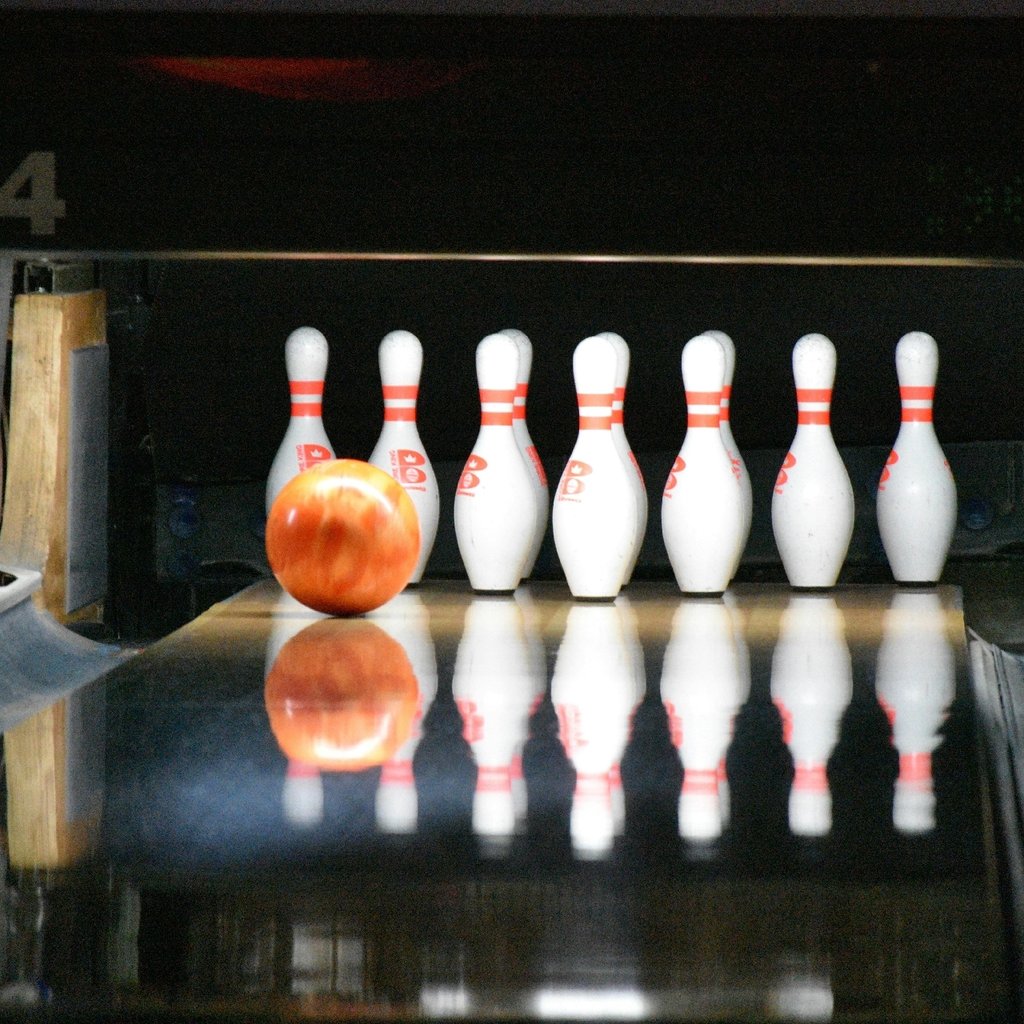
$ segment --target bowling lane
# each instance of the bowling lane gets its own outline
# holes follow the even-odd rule
[[[331,620],[299,607],[270,580],[251,587],[112,672],[105,681],[106,767],[103,812],[94,855],[53,876],[48,897],[55,920],[75,920],[85,906],[111,956],[82,992],[127,1016],[149,1012],[438,1018],[760,1020],[1010,1020],[1009,967],[993,830],[958,591],[863,587],[797,594],[784,587],[742,586],[719,600],[684,599],[668,584],[634,584],[615,602],[572,602],[564,585],[525,585],[512,597],[474,597],[464,582],[426,582],[361,620]],[[66,941],[54,960],[69,977],[77,954]]]

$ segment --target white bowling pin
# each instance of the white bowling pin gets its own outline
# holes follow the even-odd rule
[[[636,498],[633,482],[634,472],[620,457],[612,432],[612,408],[619,362],[618,346],[606,336],[596,335],[579,342],[574,352],[573,367],[579,410],[579,435],[558,486],[552,512],[552,528],[556,550],[572,595],[583,598],[615,598],[624,583],[636,545],[637,519]]]
[[[923,332],[911,332],[902,337],[896,346],[896,364],[902,411],[899,432],[880,479],[877,495],[877,517],[883,545],[895,579],[899,582],[933,583],[939,580],[950,546],[957,517],[957,493],[951,470],[937,439],[933,424],[932,407],[938,367],[938,352],[934,338]]]
[[[513,409],[520,358],[519,343],[505,334],[499,333],[486,336],[476,348],[476,367],[481,399],[481,427],[460,479],[454,502],[455,531],[460,552],[472,589],[484,592],[512,592],[519,584],[534,540],[536,509],[531,469],[520,450],[513,428]]]
[[[789,801],[789,825],[794,835],[816,836],[828,834],[832,824],[832,806],[826,771],[829,758],[838,740],[842,716],[852,697],[852,662],[846,641],[843,615],[832,598],[824,595],[793,595],[781,617],[777,642],[773,653],[771,675],[771,695],[782,720],[783,738],[793,758],[794,774]]]
[[[551,698],[558,718],[560,740],[577,773],[570,822],[570,833],[575,853],[584,858],[601,856],[611,848],[617,828],[612,789],[631,714],[637,703],[635,651],[630,647],[624,626],[622,607],[610,603],[576,604],[570,608],[551,679]]]
[[[478,772],[472,811],[474,832],[488,843],[492,851],[502,853],[516,830],[518,820],[513,777],[519,764],[528,729],[528,721],[538,688],[525,630],[522,610],[513,597],[476,597],[467,610],[454,668],[452,683],[453,694],[463,720],[464,736],[474,755]]]
[[[737,563],[732,572],[734,577],[751,529],[753,508],[752,489],[748,471],[732,433],[730,418],[731,395],[735,366],[735,346],[730,336],[722,331],[712,330],[702,332],[715,338],[722,345],[726,359],[726,369],[720,404],[720,431],[736,477],[740,485],[744,522],[742,533],[743,541],[737,556]]]
[[[935,826],[935,798],[932,771],[932,755],[942,742],[941,729],[955,694],[955,653],[946,631],[946,614],[936,591],[896,592],[883,618],[883,635],[877,656],[875,685],[878,699],[891,724],[892,742],[899,755],[899,775],[894,790],[893,823],[900,832],[915,834],[931,831]]]
[[[679,803],[679,834],[693,840],[711,840],[720,836],[729,808],[721,805],[720,794],[726,752],[731,741],[735,716],[749,693],[749,677],[744,675],[731,611],[721,599],[683,599],[674,613],[670,638],[665,650],[661,680],[661,697],[669,718],[672,740],[679,753],[684,771]]]
[[[683,443],[666,483],[662,500],[662,530],[667,551],[679,588],[685,593],[722,593],[727,588],[745,540],[742,494],[720,431],[720,402],[725,373],[725,352],[720,342],[708,335],[697,335],[684,346],[681,363],[687,404],[687,429]]]
[[[836,351],[831,341],[822,334],[808,334],[797,341],[792,356],[798,411],[796,435],[777,477],[772,500],[772,525],[780,556],[790,584],[798,588],[819,588],[835,586],[848,550],[854,526],[854,498],[849,476],[830,430],[830,408],[836,368]]]
[[[367,613],[367,617],[382,628],[401,644],[408,657],[418,684],[419,696],[416,716],[408,737],[391,759],[383,764],[376,797],[376,819],[379,830],[390,833],[408,833],[416,830],[418,819],[418,803],[413,771],[413,758],[422,736],[422,723],[433,701],[437,688],[436,654],[430,630],[428,609],[419,595],[413,592],[402,592],[377,609]]]
[[[533,540],[523,573],[524,579],[531,574],[544,539],[548,523],[549,494],[546,474],[540,457],[529,433],[526,420],[526,404],[532,365],[532,345],[528,337],[521,331],[509,328],[500,332],[513,338],[520,347],[520,359],[513,413],[513,429],[518,444],[529,467],[536,506]]]
[[[628,475],[636,500],[636,530],[633,550],[624,583],[629,583],[645,537],[648,518],[648,500],[646,486],[639,464],[632,450],[624,429],[624,401],[630,366],[630,351],[628,345],[621,336],[613,332],[603,332],[617,347],[619,356],[612,410],[612,436],[620,456],[629,469]]]
[[[384,406],[384,420],[381,433],[368,461],[392,475],[407,491],[416,510],[420,529],[420,552],[409,582],[419,582],[434,544],[439,520],[439,496],[435,473],[422,443],[416,424],[416,406],[422,367],[422,345],[416,336],[406,331],[392,331],[381,341],[378,354]]]
[[[266,490],[265,507],[268,514],[277,494],[297,474],[313,465],[336,457],[322,424],[322,399],[328,359],[328,344],[322,333],[312,327],[299,327],[291,333],[285,342],[285,360],[291,398],[290,422],[269,471]]]

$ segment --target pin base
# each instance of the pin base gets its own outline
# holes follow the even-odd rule
[[[572,595],[573,601],[584,603],[609,603],[614,602],[618,594],[612,595]]]
[[[705,591],[686,590],[682,591],[682,596],[689,598],[721,598],[726,591],[724,590],[713,590]]]
[[[474,594],[483,597],[493,596],[496,597],[506,597],[515,593],[516,587],[505,589],[494,589],[472,588]]]
[[[835,590],[837,584],[809,586],[791,584],[791,589],[797,592],[809,594],[822,593],[827,593]]]

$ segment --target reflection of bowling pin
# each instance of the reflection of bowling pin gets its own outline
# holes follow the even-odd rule
[[[618,594],[632,565],[638,524],[634,471],[621,457],[612,432],[612,409],[620,357],[618,345],[606,335],[594,335],[577,344],[572,360],[579,411],[579,436],[559,483],[552,512],[552,529],[557,552],[570,590],[575,597],[612,598]]]
[[[896,364],[902,411],[899,432],[880,479],[877,495],[877,517],[883,545],[895,579],[900,582],[933,583],[940,578],[955,528],[957,505],[956,487],[947,461],[937,439],[933,425],[932,406],[938,367],[937,347],[933,338],[924,332],[912,332],[902,337],[896,346]]]
[[[528,577],[533,569],[547,529],[549,496],[546,475],[540,457],[528,431],[526,419],[526,405],[532,365],[532,345],[528,337],[521,331],[509,328],[500,332],[514,339],[519,347],[520,358],[513,412],[513,430],[520,449],[529,468],[535,503],[534,532],[529,554],[524,566],[523,577]]]
[[[289,760],[282,791],[282,808],[286,820],[295,825],[306,827],[318,824],[323,817],[323,789],[319,768],[294,760]],[[265,651],[264,680],[268,678],[280,651],[289,640],[314,622],[326,616],[303,605],[283,591],[271,611],[271,622]]]
[[[322,423],[322,400],[328,357],[328,344],[322,333],[311,327],[300,327],[290,334],[285,345],[285,360],[291,398],[290,421],[269,473],[266,490],[265,505],[268,513],[277,495],[287,482],[300,472],[317,463],[333,459],[334,453]]]
[[[854,499],[850,479],[830,430],[830,408],[836,368],[836,351],[831,341],[822,334],[808,334],[798,340],[791,354],[798,410],[796,435],[778,475],[772,499],[772,526],[784,569],[791,586],[811,588],[830,587],[836,583],[851,540],[854,523]]]
[[[439,497],[435,473],[423,446],[416,424],[416,406],[423,359],[421,342],[408,331],[393,331],[384,337],[379,346],[379,364],[383,395],[384,415],[382,431],[368,461],[387,472],[405,488],[415,507],[420,529],[420,553],[409,581],[414,584],[420,580],[435,540],[439,516]]]
[[[742,494],[720,431],[720,401],[725,372],[725,352],[719,341],[707,335],[698,335],[684,346],[681,363],[687,403],[687,428],[683,444],[666,481],[662,502],[662,529],[668,555],[679,587],[685,593],[724,593],[733,573],[745,541]]]
[[[720,430],[724,444],[740,487],[743,512],[743,526],[741,532],[743,540],[737,555],[737,564],[732,573],[734,577],[751,528],[753,507],[751,483],[746,466],[732,433],[730,418],[731,395],[735,366],[735,346],[730,336],[719,330],[710,330],[703,332],[716,339],[722,346],[726,356],[725,375],[720,404]]]
[[[728,590],[721,598],[728,609],[732,623],[739,675],[738,691],[742,696],[741,704],[745,701],[750,690],[751,678],[751,664],[749,648],[745,638],[746,632],[746,617],[733,592]],[[724,761],[719,768],[719,798],[723,828],[727,827],[730,819],[731,807],[729,781]]]
[[[519,342],[500,332],[483,338],[476,349],[476,367],[481,399],[481,427],[459,482],[454,503],[455,530],[459,549],[473,590],[488,592],[511,592],[519,585],[535,536],[536,508],[531,470],[520,450],[513,428],[513,410],[520,358]]]
[[[946,633],[945,614],[936,591],[910,591],[895,594],[883,618],[883,634],[876,665],[876,695],[891,724],[893,744],[899,753],[899,774],[894,793],[893,822],[898,830],[908,833],[924,833],[935,827],[935,801],[932,772],[932,754],[942,743],[941,728],[955,693],[955,661],[953,648]]]
[[[828,760],[838,740],[841,718],[852,696],[852,667],[842,614],[832,597],[817,595],[793,595],[781,616],[778,638],[772,658],[771,695],[782,720],[783,738],[794,760],[794,775],[789,802],[789,824],[793,834],[812,836],[828,834],[832,824],[831,799],[826,772]]]
[[[428,610],[417,593],[403,592],[376,610],[367,613],[367,617],[380,626],[402,645],[410,661],[419,689],[418,709],[408,738],[389,761],[384,763],[376,796],[376,818],[379,829],[391,833],[405,833],[414,831],[417,824],[417,797],[413,772],[413,758],[422,735],[422,722],[436,694],[437,684],[436,656],[430,631]]]
[[[624,582],[629,582],[639,555],[646,532],[648,517],[648,501],[646,487],[639,464],[631,448],[624,429],[624,401],[630,366],[630,350],[624,339],[613,332],[604,332],[604,336],[608,338],[615,344],[619,354],[612,408],[612,435],[616,448],[627,467],[627,475],[636,498],[636,529],[633,548],[627,573]]]
[[[624,704],[629,706],[629,713],[618,720],[618,731],[614,742],[612,766],[609,777],[613,819],[616,833],[621,835],[625,824],[625,802],[620,769],[622,757],[630,739],[634,712],[646,694],[646,675],[643,647],[639,638],[637,615],[627,597],[620,595],[615,601],[621,625],[624,650],[630,678],[632,695],[624,694]]]
[[[732,615],[723,600],[682,600],[674,614],[670,639],[665,651],[661,680],[661,694],[669,719],[672,740],[678,750],[684,771],[679,804],[679,833],[688,839],[711,840],[720,836],[728,809],[721,806],[720,795],[725,758],[732,736],[734,717],[748,695],[749,679],[742,671]]]
[[[556,658],[551,685],[551,698],[558,718],[560,740],[576,771],[576,783],[570,819],[570,833],[575,851],[583,857],[599,857],[611,848],[616,828],[612,794],[613,777],[628,735],[629,719],[638,699],[635,654],[627,641],[621,606],[610,604],[578,604],[570,608]]]
[[[490,841],[500,853],[518,827],[513,779],[528,731],[528,720],[540,682],[534,676],[521,608],[512,597],[474,598],[467,611],[456,658],[452,684],[453,694],[463,720],[464,737],[473,751],[478,771],[472,811],[474,832]]]

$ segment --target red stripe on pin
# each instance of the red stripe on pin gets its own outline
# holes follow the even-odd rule
[[[933,422],[933,411],[931,407],[905,407],[902,408],[901,422]]]
[[[511,405],[514,400],[515,393],[515,389],[485,389],[481,388],[479,392],[480,401],[483,403],[506,403]]]
[[[604,416],[580,416],[579,423],[580,430],[595,429],[601,429],[610,430],[612,419],[610,415]]]
[[[685,391],[686,401],[689,405],[709,405],[718,407],[720,405],[721,391]]]
[[[383,385],[383,399],[388,400],[416,399],[418,394],[418,385]]]
[[[623,424],[624,422],[623,410],[621,407],[617,409],[613,409],[611,416],[612,423],[617,424]]]
[[[320,416],[322,411],[322,402],[317,402],[293,403],[291,405],[291,417],[301,417]]]
[[[481,415],[481,426],[511,426],[513,418],[510,410],[508,411],[494,412],[484,411]]]
[[[411,407],[386,407],[384,413],[384,422],[407,421],[414,421],[416,417],[416,410]]]
[[[303,395],[311,395],[322,396],[324,388],[324,382],[321,380],[317,381],[294,381],[290,382],[290,394],[294,396]]]
[[[704,414],[690,413],[687,418],[687,427],[710,428],[718,428],[720,425],[720,417],[718,413],[708,414]]]
[[[832,388],[807,389],[809,388],[796,388],[796,398],[798,403],[826,403],[831,402],[832,392]]]
[[[606,407],[611,407],[613,395],[606,393],[596,394],[582,393],[578,393],[577,398],[579,408]]]
[[[798,425],[830,425],[830,414],[829,410],[799,410],[797,418]]]
[[[923,400],[932,401],[934,397],[934,386],[904,386],[900,388],[900,396],[902,400]]]

